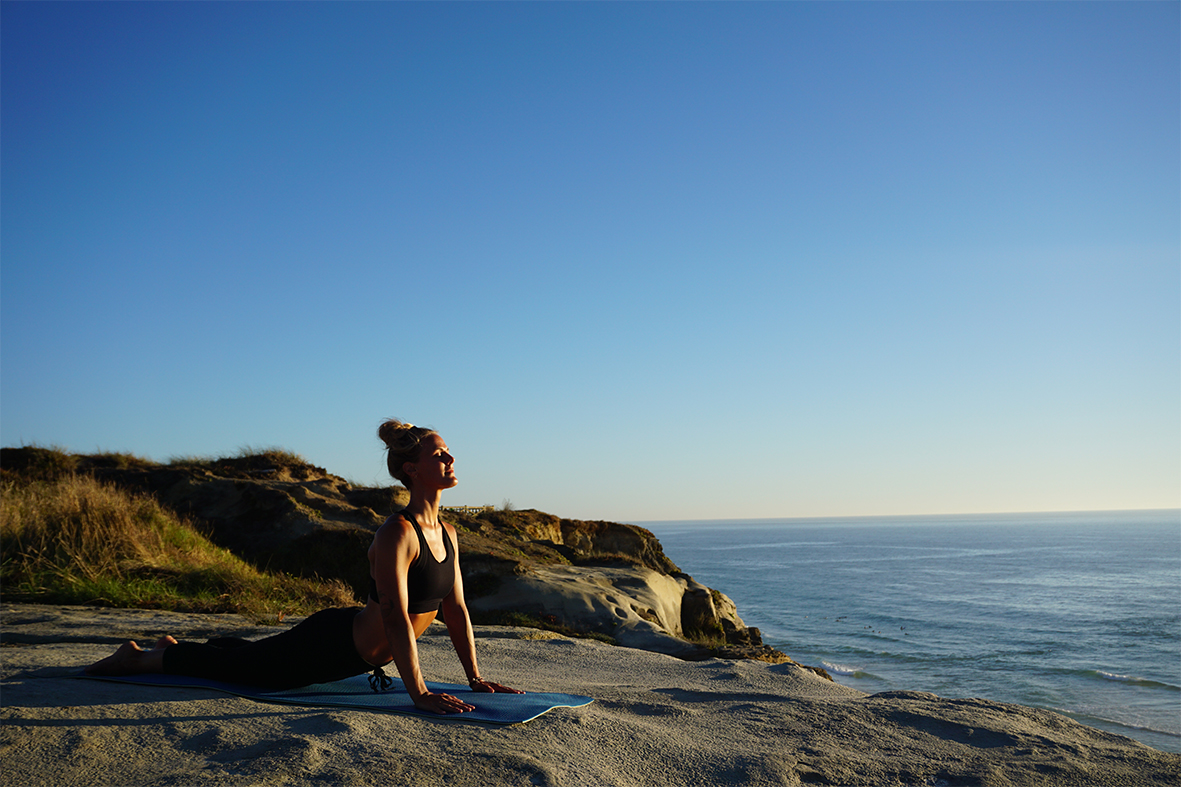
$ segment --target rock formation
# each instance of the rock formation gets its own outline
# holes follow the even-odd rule
[[[515,622],[610,638],[619,644],[695,660],[709,657],[754,658],[778,664],[791,659],[762,643],[758,629],[745,626],[732,600],[685,575],[664,553],[658,539],[645,528],[612,522],[571,520],[532,510],[487,510],[447,510],[446,516],[458,529],[466,596],[478,623]],[[274,451],[210,461],[178,460],[164,466],[120,455],[81,456],[32,447],[2,449],[0,464],[7,479],[44,477],[63,472],[83,472],[128,490],[148,494],[197,525],[211,540],[261,568],[346,581],[361,600],[367,592],[369,571],[365,555],[375,529],[409,497],[402,487],[360,488],[287,452]]]

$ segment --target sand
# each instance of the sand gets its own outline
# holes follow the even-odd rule
[[[387,785],[677,785],[1109,785],[1178,784],[1181,758],[1049,712],[979,699],[946,699],[919,692],[864,693],[829,682],[795,665],[740,661],[683,662],[674,657],[522,629],[478,627],[479,658],[484,676],[519,688],[591,695],[597,702],[580,709],[557,709],[529,723],[502,727],[363,711],[303,708],[262,703],[209,691],[138,686],[64,678],[131,637],[145,645],[167,632],[189,640],[232,631],[260,637],[276,629],[252,627],[241,618],[146,611],[2,604],[0,775],[5,785]],[[464,683],[463,675],[442,627],[434,627],[419,641],[425,673],[430,680]]]

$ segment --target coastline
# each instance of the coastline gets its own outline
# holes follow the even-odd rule
[[[1181,510],[962,515],[918,518],[868,517],[762,520],[754,524],[688,522],[649,526],[679,563],[702,582],[723,588],[766,642],[802,663],[822,665],[837,682],[869,693],[911,688],[949,696],[976,696],[1046,709],[1168,752],[1181,753],[1181,678],[1177,658],[1181,626],[1176,607],[1181,566]],[[725,527],[723,548],[708,533]],[[782,579],[790,576],[790,593]]]
[[[167,632],[192,639],[232,629],[254,637],[268,632],[236,616],[3,603],[0,767],[11,784],[342,784],[399,783],[608,785],[759,784],[1028,784],[1165,783],[1181,772],[1181,758],[1042,710],[978,699],[946,699],[918,691],[870,695],[823,679],[797,665],[716,660],[697,662],[529,629],[483,626],[476,630],[483,672],[520,689],[588,694],[597,700],[586,708],[557,710],[527,724],[503,728],[370,712],[276,706],[194,689],[167,689],[65,679],[65,675],[104,655],[125,638],[149,640]],[[419,647],[427,678],[444,682],[463,677],[442,629],[425,634]]]

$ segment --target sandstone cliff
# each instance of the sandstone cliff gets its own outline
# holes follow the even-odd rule
[[[712,657],[755,658],[776,663],[791,661],[787,656],[763,644],[757,629],[746,627],[730,598],[691,579],[665,555],[655,535],[635,525],[565,519],[533,510],[513,511],[487,510],[447,510],[446,515],[458,530],[466,595],[477,622],[526,624],[610,638],[622,645],[693,659]],[[123,488],[152,495],[166,506],[191,519],[210,539],[261,568],[346,581],[361,600],[369,587],[366,552],[376,528],[409,498],[402,487],[360,488],[287,452],[271,451],[217,460],[177,460],[165,466],[121,455],[68,455],[33,447],[2,449],[0,465],[6,478],[27,478],[63,472],[84,472]]]

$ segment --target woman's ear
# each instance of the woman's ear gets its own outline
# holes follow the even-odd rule
[[[416,463],[412,462],[404,462],[402,468],[405,473],[412,478],[413,478],[417,470]]]

